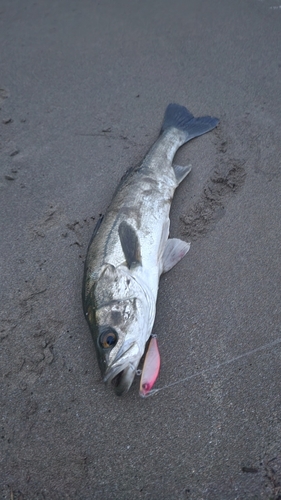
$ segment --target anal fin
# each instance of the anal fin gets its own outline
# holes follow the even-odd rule
[[[166,246],[163,255],[163,273],[167,272],[179,262],[186,254],[190,248],[190,243],[188,243],[176,238],[172,238],[167,240]]]
[[[177,183],[178,186],[183,180],[190,172],[192,167],[190,166],[192,165],[183,166],[175,164],[173,164],[173,168],[174,170]]]

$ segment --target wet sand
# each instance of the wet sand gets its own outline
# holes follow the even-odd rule
[[[281,494],[281,436],[280,383],[281,347],[280,210],[281,8],[276,0],[222,1],[143,1],[131,0],[26,2],[2,0],[0,8],[0,84],[1,306],[1,401],[0,492],[4,500],[181,499],[196,500],[279,499]],[[140,161],[159,133],[164,111],[170,101],[185,105],[197,116],[208,114],[220,117],[220,127],[184,146],[176,156],[177,164],[193,164],[192,174],[178,187],[171,212],[171,236],[191,241],[191,249],[187,256],[161,279],[155,326],[162,361],[156,395],[142,400],[138,395],[138,378],[127,395],[119,399],[101,380],[91,336],[82,313],[81,292],[84,258],[95,223],[108,206],[117,183],[128,168]]]

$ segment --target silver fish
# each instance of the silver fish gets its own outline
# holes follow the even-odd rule
[[[175,238],[169,239],[169,212],[175,189],[191,170],[191,166],[179,166],[172,163],[176,152],[184,143],[213,129],[220,121],[216,118],[208,116],[196,118],[184,107],[177,104],[170,104],[166,110],[160,135],[140,165],[129,170],[122,178],[103,220],[99,220],[89,245],[85,266],[83,289],[83,303],[84,313],[92,334],[102,375],[105,382],[113,382],[117,396],[129,390],[153,327],[156,310],[156,302],[160,277],[162,273],[169,271],[189,250],[190,244]]]

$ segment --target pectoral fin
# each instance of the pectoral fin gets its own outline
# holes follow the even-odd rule
[[[190,172],[192,167],[190,166],[192,165],[183,166],[175,164],[173,164],[173,166],[177,183],[179,185],[182,181]]]
[[[125,221],[120,223],[118,230],[120,240],[122,248],[126,261],[127,265],[129,269],[134,265],[141,264],[141,256],[140,245],[139,241],[138,236],[134,228]]]
[[[190,243],[185,242],[179,239],[173,238],[167,240],[166,246],[163,255],[163,273],[167,272],[179,262],[185,255],[189,251],[190,247]]]

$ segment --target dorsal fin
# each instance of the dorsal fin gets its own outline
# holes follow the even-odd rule
[[[118,231],[119,236],[123,252],[126,260],[127,266],[129,269],[134,265],[141,265],[141,251],[138,236],[134,228],[125,221],[122,221],[119,226]]]

